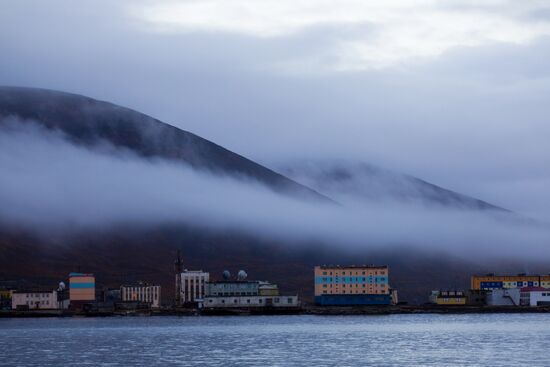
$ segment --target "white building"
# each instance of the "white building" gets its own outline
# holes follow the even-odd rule
[[[161,287],[157,285],[137,284],[139,285],[125,285],[121,286],[121,298],[123,302],[133,301],[137,301],[150,304],[152,308],[160,308],[161,291]]]
[[[550,289],[546,288],[538,287],[526,287],[521,289],[520,298],[520,305],[533,307],[536,306],[550,306]]]
[[[14,291],[12,294],[12,309],[16,309],[27,308],[31,310],[44,309],[58,309],[62,306],[58,304],[57,297],[57,293],[54,289],[53,291]]]
[[[258,296],[208,296],[204,298],[202,305],[203,308],[219,309],[234,308],[263,307],[299,307],[299,303],[298,296],[262,296],[256,295]]]
[[[508,289],[494,289],[487,292],[486,299],[487,304],[491,306],[520,306],[520,288],[510,288]]]
[[[202,301],[205,295],[205,285],[209,280],[209,273],[201,270],[195,271],[184,270],[180,275],[179,279],[180,283],[179,287],[180,293],[180,299],[182,303],[194,303]]]

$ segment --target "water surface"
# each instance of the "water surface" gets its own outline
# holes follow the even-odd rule
[[[226,317],[132,317],[96,318],[0,319],[0,366],[152,366],[346,366],[437,366],[441,365],[464,366],[550,366],[550,314],[492,314],[488,315],[398,315],[376,316],[274,316]]]

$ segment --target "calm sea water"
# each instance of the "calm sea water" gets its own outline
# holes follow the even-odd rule
[[[145,317],[34,319],[0,319],[0,365],[5,366],[209,366],[451,366],[550,366],[550,314],[493,314],[489,315],[401,315],[379,316],[293,316],[237,317]]]

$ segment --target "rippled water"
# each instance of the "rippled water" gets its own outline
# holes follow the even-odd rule
[[[97,366],[147,366],[152,365],[173,366],[305,366],[406,366],[417,365],[510,366],[515,365],[550,366],[550,314],[493,314],[489,315],[400,315],[378,316],[297,316],[233,317],[151,317],[28,319],[0,319],[0,365],[4,366]]]

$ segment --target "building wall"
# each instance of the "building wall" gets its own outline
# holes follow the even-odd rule
[[[278,296],[274,297],[268,296],[248,296],[210,297],[206,296],[203,301],[203,308],[214,308],[218,309],[229,308],[265,307],[297,307],[300,305],[298,296]]]
[[[540,305],[550,305],[550,289],[547,291],[539,291],[521,292],[520,299],[520,304],[533,307]]]
[[[520,306],[520,288],[514,288],[512,289],[495,289],[487,293],[486,297],[486,301],[488,305],[495,306]]]
[[[323,306],[349,306],[372,305],[389,305],[392,303],[392,299],[391,295],[387,294],[343,294],[339,295],[329,294],[324,294],[319,296],[315,296],[315,304]]]
[[[74,273],[69,274],[69,297],[71,302],[77,301],[78,302],[95,302],[95,278],[92,274]]]
[[[180,285],[180,298],[183,303],[193,303],[201,299],[205,296],[205,291],[206,284],[209,280],[209,273],[200,271],[185,271],[180,274],[181,287]]]
[[[278,296],[279,294],[279,290],[277,285],[265,282],[260,282],[258,289],[258,292],[260,296]]]
[[[471,281],[471,289],[476,290],[506,289],[539,286],[546,288],[550,288],[550,276],[543,276],[535,275],[533,276],[472,276]]]
[[[450,290],[436,290],[431,292],[429,299],[430,303],[441,305],[464,305],[467,303],[467,299],[466,295],[464,291]]]
[[[129,286],[123,285],[125,286],[121,286],[121,297],[123,302],[134,301],[138,301],[151,304],[152,308],[160,308],[161,287],[157,285],[143,285]]]
[[[260,281],[220,281],[218,282],[210,282],[206,284],[205,292],[207,297],[226,296],[255,296],[259,295],[259,291]]]
[[[315,296],[328,295],[367,294],[381,294],[386,295],[390,293],[389,280],[389,270],[387,266],[350,266],[346,267],[332,266],[316,266],[314,270],[315,280]]]
[[[12,295],[12,309],[17,309],[18,306],[28,306],[29,309],[58,309],[57,294],[56,290],[49,292],[14,292]]]
[[[461,297],[449,297],[441,296],[436,298],[436,304],[441,305],[465,305],[466,303],[466,298],[465,296]]]

